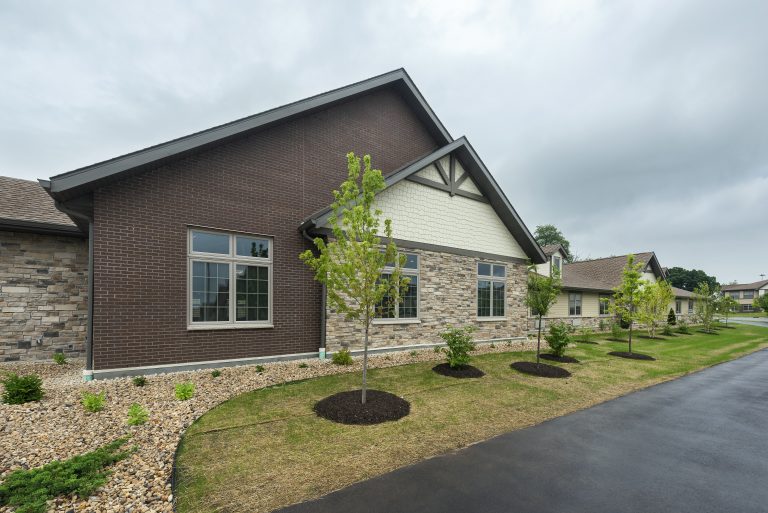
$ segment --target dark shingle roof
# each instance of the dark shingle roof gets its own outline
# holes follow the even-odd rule
[[[623,270],[627,262],[627,255],[622,255],[597,259],[580,261],[563,265],[563,287],[569,289],[583,289],[590,290],[611,291],[621,283]],[[656,255],[652,252],[635,253],[635,262],[648,265]]]
[[[747,284],[722,285],[721,289],[723,291],[748,290],[756,290],[768,284],[768,280],[764,280]]]
[[[553,244],[551,245],[542,245],[541,248],[545,255],[548,257],[560,250],[564,253],[566,253],[566,252],[562,247],[560,244]]]
[[[692,298],[696,296],[693,292],[683,289],[675,287],[671,287],[673,292],[677,298],[683,297],[688,298]]]
[[[29,231],[37,231],[56,230],[66,232],[78,232],[77,227],[67,215],[57,210],[54,201],[40,185],[36,182],[20,179],[0,176],[0,227]]]

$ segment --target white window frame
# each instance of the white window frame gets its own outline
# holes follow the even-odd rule
[[[675,311],[676,315],[681,315],[682,313],[682,300],[680,299],[676,299],[675,302]]]
[[[689,299],[688,302],[688,313],[689,315],[694,313],[694,301],[691,299]]]
[[[475,261],[476,284],[476,294],[475,313],[477,321],[498,321],[507,319],[507,281],[509,269],[505,263],[500,262],[480,261]],[[491,281],[490,296],[490,316],[480,316],[478,312],[479,304],[479,281]],[[504,314],[501,316],[493,316],[494,307],[493,290],[493,282],[499,282],[504,284],[504,291],[503,308]],[[491,266],[490,276],[484,275],[480,275],[479,270],[479,264],[487,264]],[[504,277],[497,277],[493,276],[493,266],[500,266],[504,268]]]
[[[739,291],[735,291],[729,293],[731,297],[731,298],[736,299],[740,299],[740,293]]]
[[[558,270],[558,273],[562,275],[562,258],[560,255],[556,254],[552,256],[552,268]]]
[[[579,291],[574,292],[568,292],[568,309],[569,317],[582,317],[583,309],[583,293]],[[571,314],[571,295],[578,295],[579,299],[578,303],[579,313]],[[576,307],[574,300],[574,311]]]
[[[754,299],[755,295],[754,294],[754,290],[744,290],[742,293],[742,298],[745,299]]]
[[[187,330],[270,328],[273,328],[273,283],[274,237],[259,234],[229,231],[189,226],[187,232]],[[229,264],[229,321],[203,321],[193,322],[193,265],[195,261],[200,262],[223,263]],[[268,267],[268,319],[260,321],[237,321],[236,291],[237,287],[237,265]],[[195,252],[192,247],[194,232],[206,233],[216,235],[225,235],[229,237],[229,251],[227,255],[215,253]],[[242,256],[236,255],[236,237],[244,237],[268,240],[268,258]]]
[[[421,261],[421,255],[409,252],[400,252],[399,255],[411,256],[415,256],[417,265],[415,269],[400,267],[401,276],[408,277],[416,277],[417,281],[417,308],[416,317],[402,318],[399,317],[399,303],[395,308],[395,318],[383,318],[375,317],[372,322],[375,324],[417,324],[421,322],[420,318],[421,308],[421,294],[422,284],[420,275]],[[394,270],[394,266],[385,266],[381,274],[391,274]]]
[[[609,309],[608,309],[612,301],[613,296],[610,294],[602,293],[598,295],[598,308],[599,316],[606,317],[611,315]],[[606,313],[600,313],[605,303]],[[608,301],[604,301],[602,300],[608,297]]]

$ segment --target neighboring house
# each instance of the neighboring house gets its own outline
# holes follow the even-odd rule
[[[62,352],[72,357],[80,355],[84,348],[87,317],[87,280],[88,244],[82,232],[68,216],[57,210],[52,199],[36,182],[0,176],[0,361],[50,359],[53,352]]]
[[[609,305],[615,289],[621,282],[628,255],[616,256],[566,263],[562,267],[562,289],[555,303],[546,317],[547,321],[563,321],[576,326],[600,327],[601,322],[605,325],[612,321]],[[635,262],[643,264],[643,279],[652,283],[665,279],[665,274],[654,252],[635,253]],[[693,293],[672,287],[677,299],[669,307],[676,310],[676,315],[685,319],[694,314]],[[551,261],[555,263],[555,256],[563,255],[562,248],[558,254],[554,248],[548,248],[552,255]],[[534,329],[536,322],[531,311],[531,318],[528,329]]]
[[[561,245],[557,244],[553,245],[547,245],[541,246],[541,248],[547,258],[547,262],[536,265],[536,273],[547,276],[551,276],[554,269],[557,269],[558,273],[562,276],[563,266],[566,262],[568,257],[567,253]]]
[[[747,284],[722,285],[721,289],[722,293],[729,295],[738,301],[739,305],[739,311],[744,312],[748,312],[759,311],[759,309],[754,308],[753,303],[754,299],[768,293],[768,280],[764,280]]]
[[[333,199],[331,193],[346,177],[346,152],[370,153],[374,166],[383,170],[388,187],[378,196],[377,204],[393,222],[395,239],[406,256],[411,285],[403,304],[376,322],[372,347],[403,347],[439,342],[438,332],[448,324],[476,326],[478,339],[507,339],[526,335],[526,262],[544,263],[547,259],[466,138],[452,139],[404,70],[399,70],[208,130],[56,176],[40,183],[89,236],[93,259],[90,267],[92,288],[86,374],[102,377],[290,358],[317,356],[322,347],[332,352],[344,345],[359,349],[362,340],[356,325],[325,309],[322,288],[297,256],[312,246],[311,237],[327,234],[327,207]]]

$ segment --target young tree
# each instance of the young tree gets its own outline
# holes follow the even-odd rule
[[[553,245],[558,244],[562,246],[568,256],[567,261],[572,263],[573,259],[570,248],[570,243],[559,230],[554,225],[548,224],[546,225],[541,225],[537,226],[534,233],[534,237],[540,245]]]
[[[360,159],[350,152],[347,156],[348,177],[339,191],[333,191],[334,200],[331,206],[333,211],[328,221],[334,235],[327,242],[320,238],[315,238],[314,243],[318,251],[317,257],[310,249],[303,252],[299,257],[315,271],[315,279],[326,285],[327,300],[330,307],[350,320],[360,322],[364,330],[362,384],[361,403],[366,404],[368,346],[370,329],[377,305],[387,300],[399,305],[402,289],[407,286],[409,279],[402,277],[401,268],[404,263],[404,255],[398,255],[397,247],[392,240],[392,224],[390,219],[384,219],[384,234],[388,243],[383,244],[379,234],[381,210],[374,207],[375,195],[386,187],[380,170],[372,169],[370,156],[365,154],[362,176]],[[393,265],[392,274],[382,275],[385,265]]]
[[[753,305],[756,309],[760,309],[768,315],[768,294],[760,295],[753,300]]]
[[[738,301],[728,294],[726,293],[718,298],[717,305],[719,313],[725,317],[726,325],[728,327],[728,320],[729,316],[739,305]]]
[[[664,280],[659,282],[645,285],[640,292],[640,303],[638,311],[638,320],[647,326],[650,338],[656,338],[656,333],[658,326],[664,321],[667,307],[674,299],[674,294],[669,284]]]
[[[627,259],[627,263],[622,274],[622,282],[618,287],[614,289],[614,295],[613,302],[608,305],[609,311],[628,325],[629,332],[628,345],[629,353],[632,353],[632,336],[633,324],[638,318],[638,311],[641,300],[641,291],[643,286],[646,282],[642,278],[642,270],[645,266],[641,263],[635,263],[635,256],[631,253]]]
[[[558,270],[553,268],[553,272],[552,276],[544,276],[537,273],[535,265],[531,264],[528,271],[527,292],[524,302],[531,309],[531,313],[538,318],[537,356],[537,365],[540,365],[540,352],[541,330],[542,317],[548,314],[549,310],[556,300],[561,288],[561,282]]]
[[[697,318],[702,324],[703,330],[709,333],[713,332],[713,325],[714,315],[717,310],[717,298],[719,294],[719,290],[711,288],[707,282],[702,282],[693,290],[696,297],[695,305]]]

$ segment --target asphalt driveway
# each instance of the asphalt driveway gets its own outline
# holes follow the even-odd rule
[[[363,513],[405,513],[496,512],[503,513],[581,512],[598,513],[716,512],[763,513],[768,511],[768,349],[763,351],[563,417],[526,429],[512,432],[442,457],[437,457],[349,487],[316,500],[280,510],[286,513]]]

